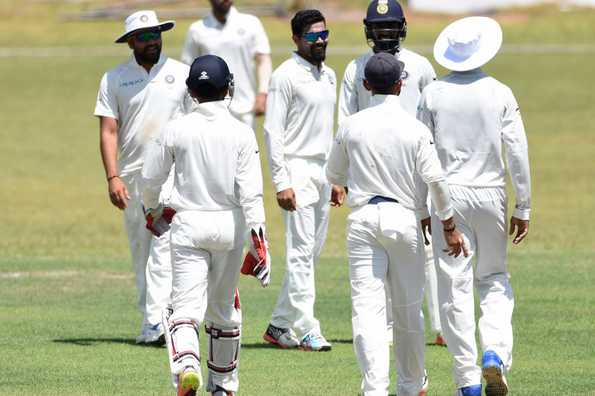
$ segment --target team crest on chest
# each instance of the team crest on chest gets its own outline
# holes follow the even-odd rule
[[[245,35],[246,31],[244,28],[240,28],[237,30],[237,34],[240,36],[241,36]]]
[[[175,82],[175,78],[174,76],[170,74],[171,75],[167,75],[165,78],[166,83],[171,84],[173,84]]]

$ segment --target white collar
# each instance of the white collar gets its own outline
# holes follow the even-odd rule
[[[229,114],[228,106],[228,102],[225,100],[219,100],[221,101],[216,101],[200,103],[196,106],[195,110],[202,115],[209,119],[213,119],[218,116],[224,114]]]
[[[316,71],[316,72],[320,71],[320,73],[324,72],[326,67],[325,62],[321,62],[320,69],[315,65],[309,62],[296,52],[292,52],[292,58],[294,59],[297,64],[312,72]]]
[[[370,103],[370,107],[384,104],[392,106],[399,106],[400,108],[400,100],[399,96],[395,95],[390,95],[376,94],[371,96]]]

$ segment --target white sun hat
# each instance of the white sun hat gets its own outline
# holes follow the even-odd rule
[[[159,22],[155,11],[151,10],[142,10],[134,13],[127,17],[125,21],[125,33],[118,38],[115,42],[120,43],[126,42],[131,35],[141,30],[152,29],[156,29],[160,31],[166,31],[171,29],[175,26],[175,22],[170,20],[170,21]]]
[[[497,21],[487,17],[467,17],[456,21],[447,26],[440,34],[437,39],[434,46],[434,59],[442,66],[453,71],[466,71],[475,69],[485,64],[489,61],[496,55],[500,48],[502,43],[502,30]]]

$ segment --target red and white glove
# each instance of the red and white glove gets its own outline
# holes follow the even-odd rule
[[[157,237],[159,237],[168,231],[169,231],[172,220],[176,212],[173,208],[164,207],[160,204],[157,208],[145,210],[146,227],[151,233]]]
[[[270,284],[271,266],[271,259],[268,250],[268,243],[265,238],[263,229],[260,227],[258,234],[253,228],[251,231],[251,242],[249,250],[244,260],[241,270],[242,274],[255,276],[261,283],[262,287],[266,287]]]

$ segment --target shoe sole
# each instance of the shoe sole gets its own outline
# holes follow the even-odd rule
[[[263,340],[282,349],[288,349],[295,348],[290,346],[284,345],[280,343],[274,338],[266,333],[263,336]]]
[[[316,349],[309,347],[300,346],[299,349],[306,352],[327,352],[332,350],[332,347],[330,346],[325,346],[318,349]]]
[[[508,387],[502,375],[502,371],[497,367],[487,367],[482,370],[482,374],[486,382],[485,395],[488,396],[504,396],[508,394]]]
[[[202,377],[200,373],[196,372],[188,372],[183,374],[182,382],[178,386],[178,396],[196,396],[198,391],[202,386]]]

